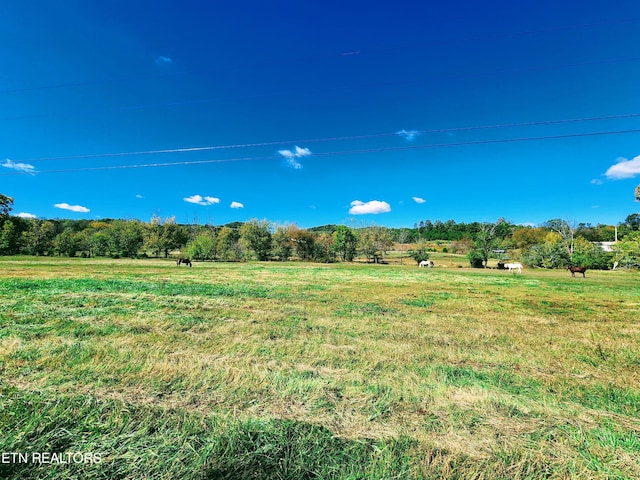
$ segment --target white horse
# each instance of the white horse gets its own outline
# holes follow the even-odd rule
[[[508,269],[510,273],[512,270],[516,270],[519,272],[517,273],[522,273],[522,269],[523,267],[521,263],[508,263],[504,265],[504,268]]]
[[[419,267],[421,268],[425,267],[430,268],[434,266],[434,264],[432,261],[428,260],[424,260],[419,263]]]

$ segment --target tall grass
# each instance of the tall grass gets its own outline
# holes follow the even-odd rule
[[[288,263],[196,264],[192,269],[178,268],[171,261],[0,258],[0,452],[77,451],[102,453],[102,463],[73,465],[0,464],[0,473],[11,478],[634,478],[640,478],[640,377],[640,305],[637,294],[637,275],[627,272],[594,272],[583,279],[559,272],[525,270],[523,274],[452,268],[419,269],[413,265],[305,264]]]

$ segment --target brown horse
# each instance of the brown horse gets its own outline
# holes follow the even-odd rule
[[[585,273],[587,268],[586,267],[568,266],[568,269],[571,273],[573,278],[574,276],[575,278],[575,273],[581,273],[583,274],[583,278],[587,278],[586,277]]]
[[[182,257],[177,260],[177,266],[179,266],[182,264],[189,265],[187,266],[192,267],[192,263],[190,259],[188,258]]]

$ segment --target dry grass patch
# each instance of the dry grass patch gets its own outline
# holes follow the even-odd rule
[[[494,471],[535,472],[562,479],[569,467],[583,476],[632,478],[640,466],[629,461],[640,449],[627,433],[640,433],[639,337],[636,317],[638,303],[631,290],[636,278],[622,272],[595,273],[586,279],[574,279],[562,272],[525,271],[522,275],[463,269],[419,269],[415,266],[274,264],[195,264],[192,269],[179,269],[170,261],[119,261],[72,259],[1,260],[7,263],[0,276],[0,358],[3,378],[23,391],[39,390],[54,395],[88,394],[133,405],[233,418],[243,421],[284,419],[327,428],[336,436],[354,441],[408,439],[427,455],[413,458],[416,476],[423,470],[454,478],[457,470],[485,478]]]

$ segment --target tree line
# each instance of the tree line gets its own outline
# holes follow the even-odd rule
[[[620,266],[640,267],[640,215],[632,214],[616,226],[605,225],[573,224],[561,219],[550,220],[537,227],[516,225],[501,218],[494,223],[457,223],[452,220],[421,221],[412,228],[388,228],[377,226],[353,228],[343,225],[328,225],[305,229],[291,225],[276,225],[266,220],[254,219],[243,223],[235,222],[223,226],[178,224],[174,217],[162,218],[155,215],[148,221],[114,219],[96,220],[40,219],[11,216],[13,199],[0,193],[0,255],[56,255],[92,257],[131,258],[148,256],[165,258],[178,251],[196,261],[295,260],[322,262],[347,261],[362,258],[369,262],[384,262],[389,252],[398,246],[417,262],[428,259],[433,250],[466,255],[472,267],[487,267],[489,259],[518,260],[533,267],[556,268],[571,264],[607,269],[617,261]],[[605,252],[596,242],[613,241],[617,233],[616,252]]]

